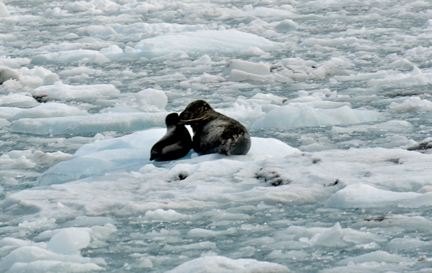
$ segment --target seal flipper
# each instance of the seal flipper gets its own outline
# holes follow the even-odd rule
[[[227,139],[229,140],[223,140],[221,144],[215,149],[216,152],[220,154],[224,154],[228,156],[231,154],[231,150],[233,145],[233,143],[232,139]]]

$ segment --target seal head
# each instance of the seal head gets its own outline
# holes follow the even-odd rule
[[[183,124],[179,124],[180,119],[177,113],[171,113],[166,117],[165,121],[167,128],[167,133],[157,142],[153,146],[151,150],[151,155],[150,160],[162,161],[173,160],[178,159],[187,155],[192,147],[191,137],[188,131]]]
[[[246,128],[239,122],[216,111],[204,100],[196,100],[198,101],[191,102],[180,115],[181,124],[190,124],[194,132],[193,143],[193,147],[194,151],[201,154],[218,153],[228,155],[232,154],[237,155],[244,155],[249,151],[251,143],[249,134]]]

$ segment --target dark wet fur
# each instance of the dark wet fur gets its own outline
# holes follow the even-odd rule
[[[184,125],[178,123],[180,120],[178,114],[172,113],[166,117],[167,133],[157,142],[153,146],[151,150],[151,156],[150,160],[162,161],[173,160],[181,158],[188,154],[192,146],[192,141],[189,132]]]
[[[218,153],[228,155],[244,155],[249,151],[251,144],[250,136],[247,130],[242,124],[237,121],[218,112],[214,111],[208,103],[202,100],[198,100],[189,104],[186,108],[180,115],[181,123],[191,125],[194,132],[193,143],[193,148],[195,152],[202,154]]]

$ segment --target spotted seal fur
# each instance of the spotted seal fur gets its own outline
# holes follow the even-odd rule
[[[250,136],[246,128],[239,122],[216,111],[204,100],[197,100],[190,103],[180,115],[181,124],[190,124],[194,132],[193,141],[193,147],[194,151],[200,154],[205,154],[216,153],[228,155],[245,155],[249,151],[251,144]]]

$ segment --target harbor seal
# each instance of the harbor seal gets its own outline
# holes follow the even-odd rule
[[[197,100],[190,103],[180,115],[181,124],[190,124],[194,132],[193,141],[193,148],[196,153],[203,154],[218,153],[228,155],[245,155],[249,151],[251,144],[250,136],[246,128],[239,122],[216,111],[204,100]]]
[[[163,161],[178,159],[187,155],[192,147],[192,142],[191,137],[188,130],[184,126],[179,124],[180,119],[177,113],[172,113],[167,116],[165,122],[167,127],[167,131],[165,135],[157,142],[153,146],[151,150],[151,155],[150,160]]]

